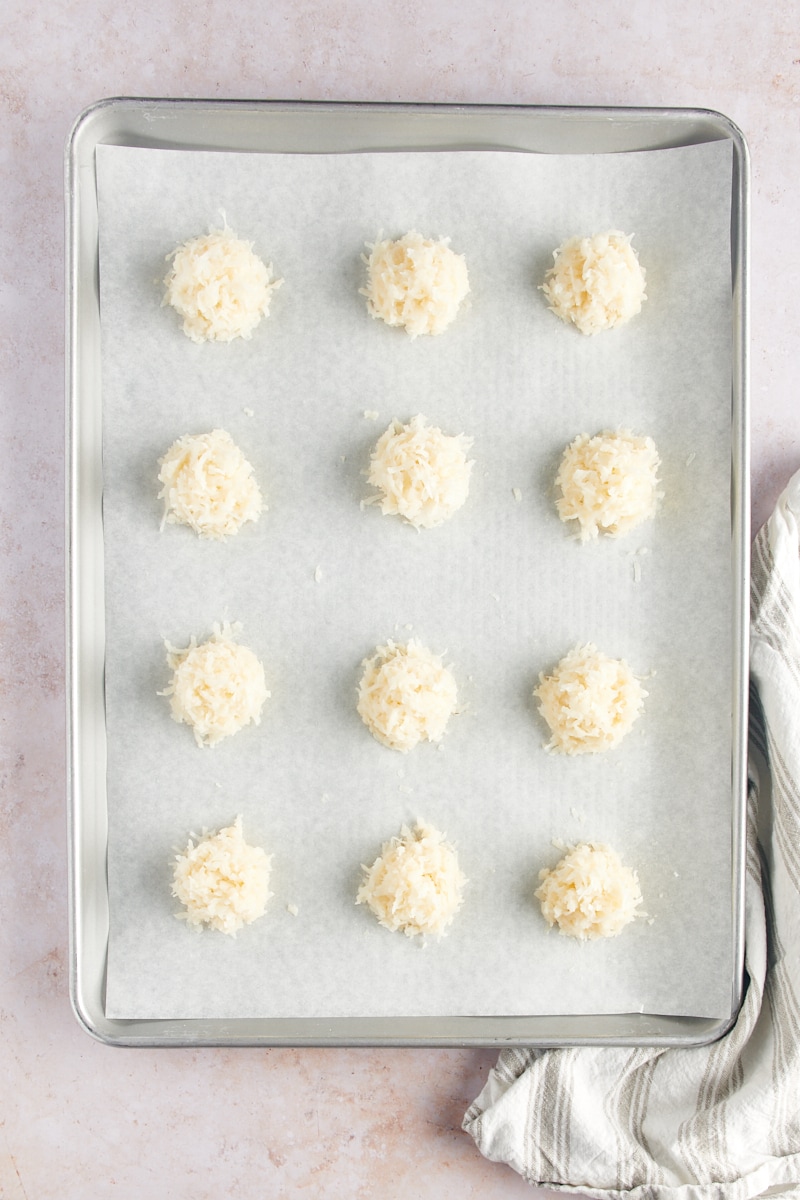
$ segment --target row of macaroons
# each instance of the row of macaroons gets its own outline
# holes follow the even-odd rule
[[[354,903],[367,905],[383,927],[410,937],[443,936],[462,905],[466,879],[459,866],[456,849],[439,830],[420,819],[413,830],[403,825],[400,835],[387,840],[373,864],[366,868]],[[205,926],[233,936],[244,926],[263,916],[272,895],[269,890],[272,855],[244,841],[241,815],[231,826],[190,841],[174,858],[172,893],[184,906],[177,915],[199,930]],[[601,843],[581,843],[570,848],[554,868],[541,868],[534,896],[540,902],[542,914],[550,927],[557,925],[561,933],[584,941],[614,936],[637,917],[647,915],[639,911],[642,900],[637,873],[624,865],[615,850]],[[287,910],[297,917],[298,907],[289,903]]]
[[[246,241],[239,239],[228,227],[186,241],[169,255],[171,265],[165,280],[164,303],[173,307],[182,320],[184,333],[196,343],[249,338],[269,311],[273,292],[283,284]],[[391,326],[403,328],[410,337],[442,334],[454,320],[470,289],[466,259],[449,248],[449,239],[429,240],[414,230],[396,240],[380,240],[368,246],[366,287],[361,288],[369,315]],[[587,336],[623,325],[640,312],[645,295],[645,274],[628,235],[614,229],[596,235],[570,237],[553,252],[554,262],[539,285],[552,312]]]
[[[662,495],[658,474],[660,459],[652,438],[621,431],[578,436],[565,448],[555,482],[560,494],[556,504],[561,520],[576,523],[583,541],[599,536],[622,536],[654,516]],[[367,478],[376,493],[365,502],[379,504],[382,514],[399,517],[418,530],[439,527],[463,506],[468,496],[473,461],[468,458],[474,441],[463,434],[448,435],[419,414],[405,424],[394,419],[372,448]],[[227,432],[216,428],[209,433],[184,435],[174,442],[159,461],[160,498],[164,503],[163,524],[185,524],[203,538],[223,539],[236,534],[245,522],[258,520],[264,508],[262,493],[250,463]]]
[[[541,674],[533,694],[551,734],[547,749],[568,755],[604,753],[617,747],[639,718],[647,693],[626,661],[605,655],[592,643],[574,646],[549,675]],[[167,643],[167,661],[173,676],[161,694],[169,698],[172,718],[191,727],[198,747],[212,747],[251,724],[260,725],[264,705],[270,698],[263,665],[254,652],[236,640],[239,629],[228,623],[214,625],[210,638],[198,644],[194,636],[184,650]],[[391,750],[407,754],[423,742],[440,743],[452,716],[459,712],[458,686],[450,667],[418,639],[412,638],[405,644],[389,640],[362,662],[363,672],[357,690],[356,710],[374,739]]]

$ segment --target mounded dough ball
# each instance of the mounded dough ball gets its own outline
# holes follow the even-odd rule
[[[171,266],[164,280],[166,290],[163,303],[172,306],[183,320],[183,331],[194,342],[214,341],[229,342],[238,337],[249,339],[262,318],[268,315],[272,293],[283,282],[272,277],[272,264],[265,264],[252,249],[252,243],[239,239],[226,225],[224,229],[210,229],[209,233],[186,241],[167,256]]]
[[[533,693],[539,701],[539,711],[551,730],[551,738],[546,748],[559,753],[574,755],[605,752],[618,746],[633,725],[641,711],[647,694],[625,661],[614,659],[598,651],[592,643],[574,647],[559,663],[551,676],[540,675],[540,683]]]
[[[385,240],[368,245],[370,253],[365,259],[368,275],[367,287],[359,291],[366,296],[368,313],[390,325],[404,328],[410,337],[441,334],[452,322],[469,290],[468,274],[465,259],[450,249],[448,237],[437,241],[424,238],[416,231],[411,231],[397,241]]]
[[[562,243],[553,254],[554,262],[541,286],[551,310],[563,321],[574,324],[581,333],[590,335],[622,325],[638,314],[645,298],[645,272],[631,243],[631,236],[613,230],[586,237],[575,236]]]
[[[205,925],[235,937],[238,930],[262,916],[271,895],[269,888],[271,859],[262,848],[248,845],[242,836],[242,819],[239,815],[232,826],[220,830],[215,834],[206,834],[195,844],[191,838],[184,852],[175,854],[172,893],[185,908],[175,916],[199,930]]]
[[[636,918],[642,899],[636,872],[624,866],[616,852],[607,845],[584,843],[573,847],[552,870],[544,869],[539,872],[540,883],[534,894],[540,902],[542,913],[550,926],[557,925],[561,934],[582,940],[589,940],[616,936]]]
[[[438,527],[462,507],[468,496],[471,471],[474,464],[467,457],[473,441],[462,434],[453,436],[444,434],[439,428],[426,425],[423,415],[416,415],[406,426],[395,419],[378,441],[371,454],[368,481],[381,493],[367,501],[379,505],[383,515],[398,515],[417,529]]]
[[[201,538],[222,539],[236,534],[246,521],[257,521],[264,507],[261,493],[253,474],[253,469],[229,434],[221,429],[206,434],[185,435],[173,443],[159,462],[159,482],[163,485],[158,498],[165,500],[162,527],[167,523],[189,525]]]
[[[596,539],[599,533],[611,537],[620,537],[654,516],[663,493],[659,488],[658,472],[660,460],[655,444],[650,437],[636,437],[627,429],[615,433],[607,431],[592,437],[581,433],[564,451],[556,479],[561,495],[556,502],[559,515],[563,522],[577,521],[581,541]]]
[[[271,696],[266,687],[263,667],[252,650],[237,643],[233,638],[238,629],[226,622],[222,626],[214,624],[212,636],[199,646],[193,636],[188,647],[182,651],[167,643],[167,662],[173,673],[173,680],[161,694],[170,697],[172,719],[190,725],[199,746],[213,746],[223,739],[236,733],[250,723],[259,724],[263,703]]]
[[[382,926],[392,931],[401,931],[408,937],[444,934],[462,903],[465,879],[459,867],[456,851],[445,839],[445,835],[423,821],[418,821],[413,832],[406,826],[402,827],[400,837],[394,837],[383,845],[381,854],[370,867],[362,867],[366,874],[357,894],[356,904],[367,904]]]
[[[357,711],[373,736],[386,747],[405,753],[413,749],[423,740],[439,743],[457,703],[457,687],[454,677],[439,658],[414,638],[405,645],[395,644],[392,640],[377,648],[374,656],[364,661],[364,672],[358,688]]]

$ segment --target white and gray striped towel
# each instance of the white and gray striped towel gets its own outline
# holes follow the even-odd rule
[[[753,546],[751,605],[751,702],[746,895],[746,991],[742,1009],[731,1031],[713,1045],[688,1049],[578,1048],[504,1051],[483,1089],[462,1122],[486,1158],[509,1164],[532,1184],[597,1197],[625,1197],[629,1200],[743,1200],[763,1194],[800,1196],[800,472],[794,476]]]

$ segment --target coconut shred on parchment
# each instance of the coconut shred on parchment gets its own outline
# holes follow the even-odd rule
[[[98,146],[102,359],[110,920],[106,1014],[115,1018],[284,1017],[645,1012],[716,1017],[729,1012],[733,968],[730,895],[731,583],[730,575],[731,147],[722,143],[622,155],[558,156],[498,152],[248,155]],[[285,282],[250,340],[194,345],[161,303],[166,254],[220,220],[220,213]],[[619,428],[652,437],[659,449],[664,498],[654,520],[625,538],[581,545],[557,517],[553,483],[563,449],[579,434]],[[469,431],[474,462],[469,501],[452,522],[422,532],[361,506],[375,430],[362,414],[407,421],[420,411],[440,429]],[[260,725],[204,750],[169,716],[162,641],[180,645],[223,620],[242,623],[242,638],[269,667],[270,702]],[[386,931],[356,901],[362,863],[373,862],[388,833],[422,818],[447,831],[469,883],[458,918],[441,942],[424,948]],[[631,664],[649,692],[641,716],[625,742],[607,755],[572,758],[546,753],[547,731],[530,696],[537,681],[576,644],[590,641]],[[269,489],[269,512],[229,542],[201,541],[187,528],[161,525],[157,459],[184,432],[225,428]],[[231,939],[174,919],[169,857],[190,833],[228,825],[239,813],[253,843],[270,847],[274,899],[263,918]],[[445,656],[459,684],[459,709],[441,742],[399,756],[372,738],[355,711],[360,664],[378,645],[411,636]],[[411,230],[452,240],[469,269],[469,301],[441,337],[413,339],[368,317],[363,297],[365,244]],[[554,319],[539,288],[556,247],[569,237],[610,227],[632,234],[647,275],[648,302],[630,324],[592,339]],[[559,861],[554,841],[610,843],[637,871],[648,917],[607,942],[578,945],[549,931],[533,895],[540,870]]]

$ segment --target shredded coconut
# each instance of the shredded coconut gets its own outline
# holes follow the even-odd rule
[[[406,826],[402,827],[400,837],[394,837],[382,847],[381,854],[371,867],[362,867],[366,874],[357,894],[356,904],[367,904],[382,926],[392,931],[402,931],[407,937],[444,934],[462,903],[465,878],[460,870],[455,849],[445,839],[445,835],[423,821],[418,821],[413,832]]]
[[[213,746],[225,737],[233,735],[251,722],[258,725],[263,704],[271,695],[266,688],[263,667],[252,651],[233,640],[233,634],[239,630],[226,622],[222,626],[214,624],[212,636],[199,646],[193,636],[189,646],[182,651],[166,642],[168,666],[174,671],[172,682],[161,694],[169,697],[173,719],[191,726],[198,746]]]
[[[555,503],[563,522],[577,521],[581,541],[593,540],[600,533],[613,537],[625,535],[643,522],[653,518],[663,493],[659,488],[658,471],[660,460],[655,444],[650,437],[639,437],[624,429],[616,433],[605,431],[593,437],[581,433],[564,451],[556,480],[561,495]]]
[[[587,237],[576,236],[566,241],[553,252],[554,264],[547,272],[542,287],[550,309],[563,321],[573,323],[583,334],[590,335],[624,324],[640,312],[645,293],[645,273],[631,244],[631,236],[614,230]]]
[[[270,897],[269,884],[271,859],[262,848],[248,845],[242,837],[242,817],[238,816],[233,825],[202,837],[195,845],[191,837],[185,851],[175,855],[172,893],[184,906],[185,910],[175,915],[199,930],[205,925],[235,937],[238,930],[262,916]]]
[[[368,480],[381,494],[369,498],[367,503],[379,504],[383,515],[398,515],[417,529],[438,527],[461,508],[467,499],[473,462],[467,459],[473,440],[461,434],[453,436],[444,434],[441,429],[426,425],[423,415],[416,415],[406,426],[394,419],[378,441],[371,454]]]
[[[246,521],[257,521],[265,506],[251,466],[227,432],[218,429],[206,434],[185,435],[173,443],[159,462],[159,482],[163,485],[158,498],[165,500],[162,524],[175,523],[188,525],[202,538],[222,539],[236,534]]]
[[[250,338],[262,317],[268,315],[272,293],[283,281],[272,278],[272,264],[267,265],[253,252],[252,243],[238,239],[226,225],[223,230],[211,229],[208,234],[188,240],[167,256],[172,265],[164,281],[166,291],[163,303],[171,305],[183,320],[183,332],[196,343],[212,340],[228,342],[238,337]]]
[[[406,753],[424,739],[434,743],[440,741],[457,703],[457,688],[455,679],[439,658],[414,638],[404,646],[389,640],[385,646],[378,646],[374,656],[364,661],[364,672],[358,688],[357,711],[375,738],[385,746]]]
[[[469,291],[468,273],[464,258],[449,249],[449,238],[436,241],[424,238],[415,230],[396,241],[386,240],[368,244],[369,257],[363,256],[368,268],[368,285],[360,292],[367,297],[367,307],[371,316],[382,320],[391,326],[403,326],[411,338],[424,334],[437,335],[442,333],[456,317],[460,305]]]
[[[616,747],[630,730],[640,713],[647,693],[624,660],[617,660],[599,652],[592,643],[575,648],[560,661],[552,676],[540,675],[540,683],[533,693],[540,702],[539,711],[552,732],[547,748],[556,752],[573,755],[604,752]]]
[[[638,915],[637,910],[642,902],[637,873],[624,866],[616,852],[607,845],[583,843],[572,848],[552,870],[544,869],[539,872],[540,884],[534,894],[541,904],[542,913],[550,926],[557,924],[561,934],[584,940],[615,936]]]

